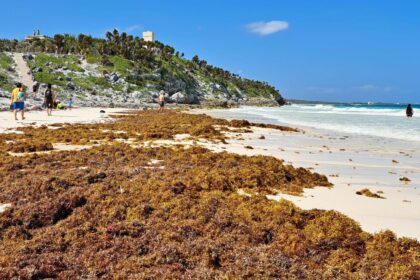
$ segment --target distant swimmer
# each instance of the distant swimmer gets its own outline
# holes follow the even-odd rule
[[[413,117],[414,111],[413,113],[413,108],[411,104],[408,104],[407,108],[406,109],[406,116],[409,118]]]

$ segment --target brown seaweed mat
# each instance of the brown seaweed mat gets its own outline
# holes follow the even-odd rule
[[[143,112],[116,118],[115,124],[63,125],[53,128],[24,128],[24,134],[0,135],[0,203],[11,203],[12,207],[0,214],[0,279],[42,279],[47,278],[70,279],[419,279],[420,244],[416,241],[406,238],[397,239],[394,234],[388,231],[373,235],[363,232],[356,222],[337,212],[316,210],[304,211],[285,201],[277,202],[268,200],[265,195],[280,191],[299,194],[306,187],[322,186],[331,187],[326,177],[301,168],[294,168],[272,157],[260,156],[247,157],[226,153],[213,153],[206,149],[195,146],[188,148],[181,146],[149,148],[130,145],[114,141],[122,136],[137,143],[152,139],[172,139],[176,134],[185,133],[218,141],[229,141],[222,132],[234,126],[231,122],[176,112],[157,113]],[[59,142],[78,144],[103,143],[84,150],[51,152],[51,146],[42,144]],[[27,154],[20,157],[10,156],[17,142],[16,152],[26,152],[25,143],[49,152]],[[235,129],[251,126],[246,124],[237,125]],[[252,196],[238,194],[241,189]]]

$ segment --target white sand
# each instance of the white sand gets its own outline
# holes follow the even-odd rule
[[[0,213],[4,212],[5,211],[9,208],[13,206],[10,204],[0,204]]]
[[[397,235],[420,239],[420,144],[372,137],[353,135],[346,135],[319,130],[305,128],[306,134],[288,133],[267,129],[255,128],[253,134],[247,133],[239,136],[235,133],[230,135],[232,139],[228,140],[229,144],[216,144],[203,141],[199,143],[215,151],[225,151],[249,155],[255,155],[259,154],[273,156],[299,167],[311,168],[315,171],[329,176],[329,180],[336,186],[332,189],[324,188],[307,189],[303,196],[292,196],[283,194],[269,198],[278,200],[282,198],[290,200],[303,209],[310,209],[314,208],[339,211],[359,222],[363,229],[372,233],[387,229],[394,231]],[[108,113],[104,114],[99,113],[100,108],[83,108],[70,111],[55,111],[52,117],[47,117],[46,112],[28,112],[27,120],[15,122],[10,112],[0,112],[0,133],[9,131],[8,129],[31,124],[37,125],[57,123],[72,123],[103,122],[108,121],[107,114],[123,111],[125,109],[103,109]],[[187,135],[181,135],[173,141],[157,141],[148,144],[164,145],[179,144],[191,145],[195,143],[186,139]],[[385,199],[378,199],[359,196],[355,192],[364,188],[368,188],[374,192],[381,190]],[[412,182],[408,184],[403,184],[398,180],[403,176],[408,177]],[[252,146],[252,150],[245,148],[246,144]],[[257,139],[263,134],[266,139]],[[0,205],[0,212],[4,210],[4,206]],[[399,162],[393,164],[392,159]]]
[[[305,128],[305,134],[287,133],[268,129],[254,128],[254,134],[243,134],[239,136],[232,134],[232,138],[227,145],[204,144],[209,148],[218,151],[225,151],[249,155],[267,155],[282,159],[296,167],[310,168],[319,173],[327,175],[334,188],[324,188],[306,189],[303,196],[280,195],[269,198],[278,200],[282,198],[292,201],[298,206],[304,209],[315,209],[335,210],[345,214],[358,222],[364,230],[373,233],[386,229],[390,229],[400,237],[410,237],[420,240],[420,144],[389,139],[356,135],[346,135],[328,131]],[[382,191],[385,199],[370,198],[356,194],[356,191],[367,188],[373,192]],[[407,177],[412,180],[408,185],[399,181],[400,177]],[[247,145],[252,146],[252,150],[243,147]],[[257,139],[263,134],[266,139]],[[204,111],[210,115],[212,111]],[[399,162],[393,164],[392,159]]]
[[[81,123],[104,122],[109,121],[108,115],[111,114],[126,111],[128,109],[114,108],[77,108],[70,110],[59,110],[53,111],[52,117],[48,117],[46,111],[33,111],[25,112],[25,121],[20,120],[20,112],[18,115],[19,120],[15,122],[13,112],[0,112],[0,133],[6,133],[12,131],[16,128],[31,125],[38,126],[43,125],[47,125],[55,123]],[[100,110],[103,110],[107,113],[100,113]]]

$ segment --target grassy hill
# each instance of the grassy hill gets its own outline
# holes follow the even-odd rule
[[[14,68],[14,62],[12,57],[4,53],[0,53],[0,89],[2,89],[5,91],[10,91],[13,87],[14,82],[15,84],[16,74]]]
[[[213,104],[218,105],[233,104],[274,105],[285,104],[278,90],[266,83],[243,78],[220,68],[212,66],[197,56],[190,60],[185,58],[183,54],[171,47],[158,42],[146,42],[139,38],[115,30],[106,34],[106,39],[99,39],[84,35],[75,36],[59,34],[45,40],[21,41],[0,40],[0,51],[5,52],[17,51],[32,54],[25,56],[34,76],[35,80],[41,83],[51,83],[57,87],[62,96],[72,96],[82,102],[117,103],[144,103],[153,102],[160,90],[167,92],[169,102],[193,104]]]

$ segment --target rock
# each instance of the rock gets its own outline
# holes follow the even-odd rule
[[[100,110],[100,113],[106,113],[106,111],[104,110]]]
[[[119,74],[114,73],[109,77],[109,81],[113,83],[117,82],[120,78],[118,75]]]
[[[186,99],[186,97],[182,92],[178,92],[174,94],[171,97],[171,99],[174,101],[172,102],[181,103],[185,103]]]
[[[68,82],[66,86],[68,87],[66,88],[70,90],[74,90],[77,88],[75,86],[72,82]]]
[[[26,54],[22,56],[24,60],[33,60],[35,57],[31,54]]]
[[[32,73],[38,73],[43,72],[43,69],[39,67],[36,67],[32,69]]]
[[[276,102],[280,105],[284,105],[286,104],[286,100],[281,96],[277,96],[275,99]]]
[[[153,74],[136,74],[129,76],[127,80],[130,81],[142,81],[146,80],[153,81],[157,81],[161,80],[161,74],[157,73]]]

